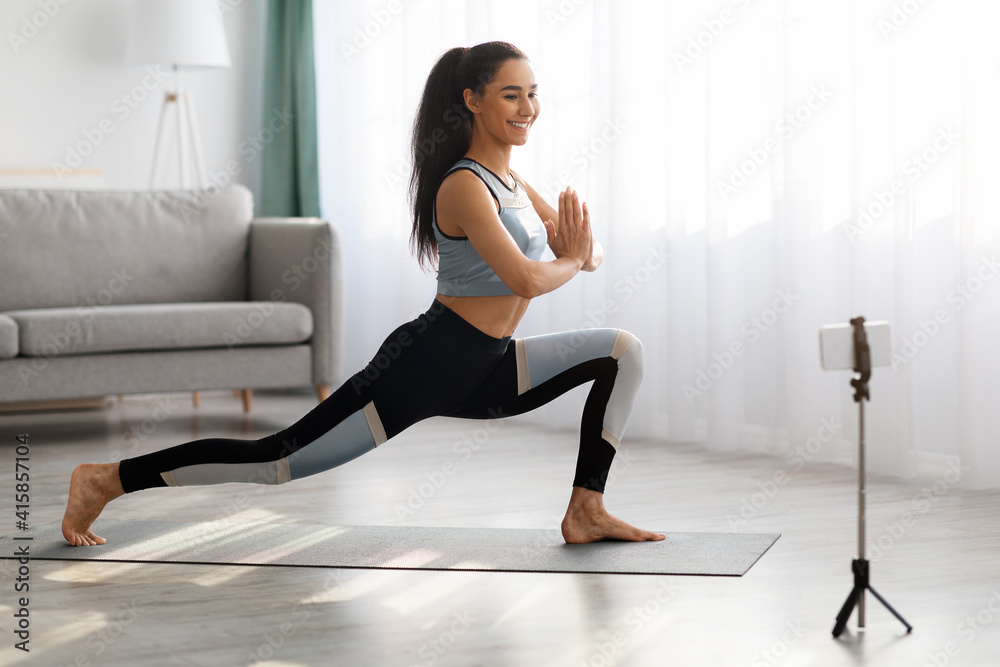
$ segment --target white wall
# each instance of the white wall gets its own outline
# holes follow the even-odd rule
[[[48,168],[71,159],[71,151],[93,151],[81,159],[80,168],[102,170],[104,187],[115,189],[144,189],[148,187],[158,119],[165,90],[174,87],[169,73],[158,83],[146,70],[125,65],[129,0],[3,0],[0,9],[0,176],[9,169]],[[261,111],[265,0],[223,0],[222,7],[232,66],[224,69],[183,72],[183,84],[193,92],[207,171],[221,174],[230,160],[237,160],[240,170],[234,180],[248,185],[258,199],[260,179],[260,155],[240,150],[241,143],[256,135],[264,122]],[[156,188],[181,187],[176,158],[172,151],[163,166]],[[134,108],[126,107],[122,96],[134,98]],[[106,134],[100,130],[102,121],[114,130]],[[65,178],[60,184],[71,188],[75,179]],[[152,86],[147,95],[142,83]]]

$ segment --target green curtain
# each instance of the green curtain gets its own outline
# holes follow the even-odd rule
[[[262,188],[259,216],[319,216],[319,193],[316,110],[316,84],[314,58],[312,0],[268,0],[266,26],[264,101],[262,131],[265,127],[273,132],[272,140],[262,150]]]

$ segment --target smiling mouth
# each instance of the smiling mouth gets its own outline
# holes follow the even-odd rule
[[[529,122],[523,122],[507,121],[507,123],[511,125],[520,130],[525,130],[529,127]]]

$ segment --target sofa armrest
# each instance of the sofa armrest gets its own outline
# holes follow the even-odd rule
[[[306,305],[312,312],[314,329],[311,341],[313,356],[313,386],[339,384],[344,346],[344,272],[342,243],[338,228],[331,222],[315,218],[289,218],[269,217],[253,219],[250,226],[248,272],[248,291],[250,299],[256,301],[290,301]]]

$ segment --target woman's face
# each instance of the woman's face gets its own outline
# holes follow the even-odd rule
[[[500,142],[515,145],[522,145],[526,143],[529,130],[540,112],[540,108],[533,70],[526,59],[509,59],[501,65],[492,81],[484,87],[482,97],[477,97],[470,88],[465,90],[466,103],[475,115],[475,122],[486,132]]]

